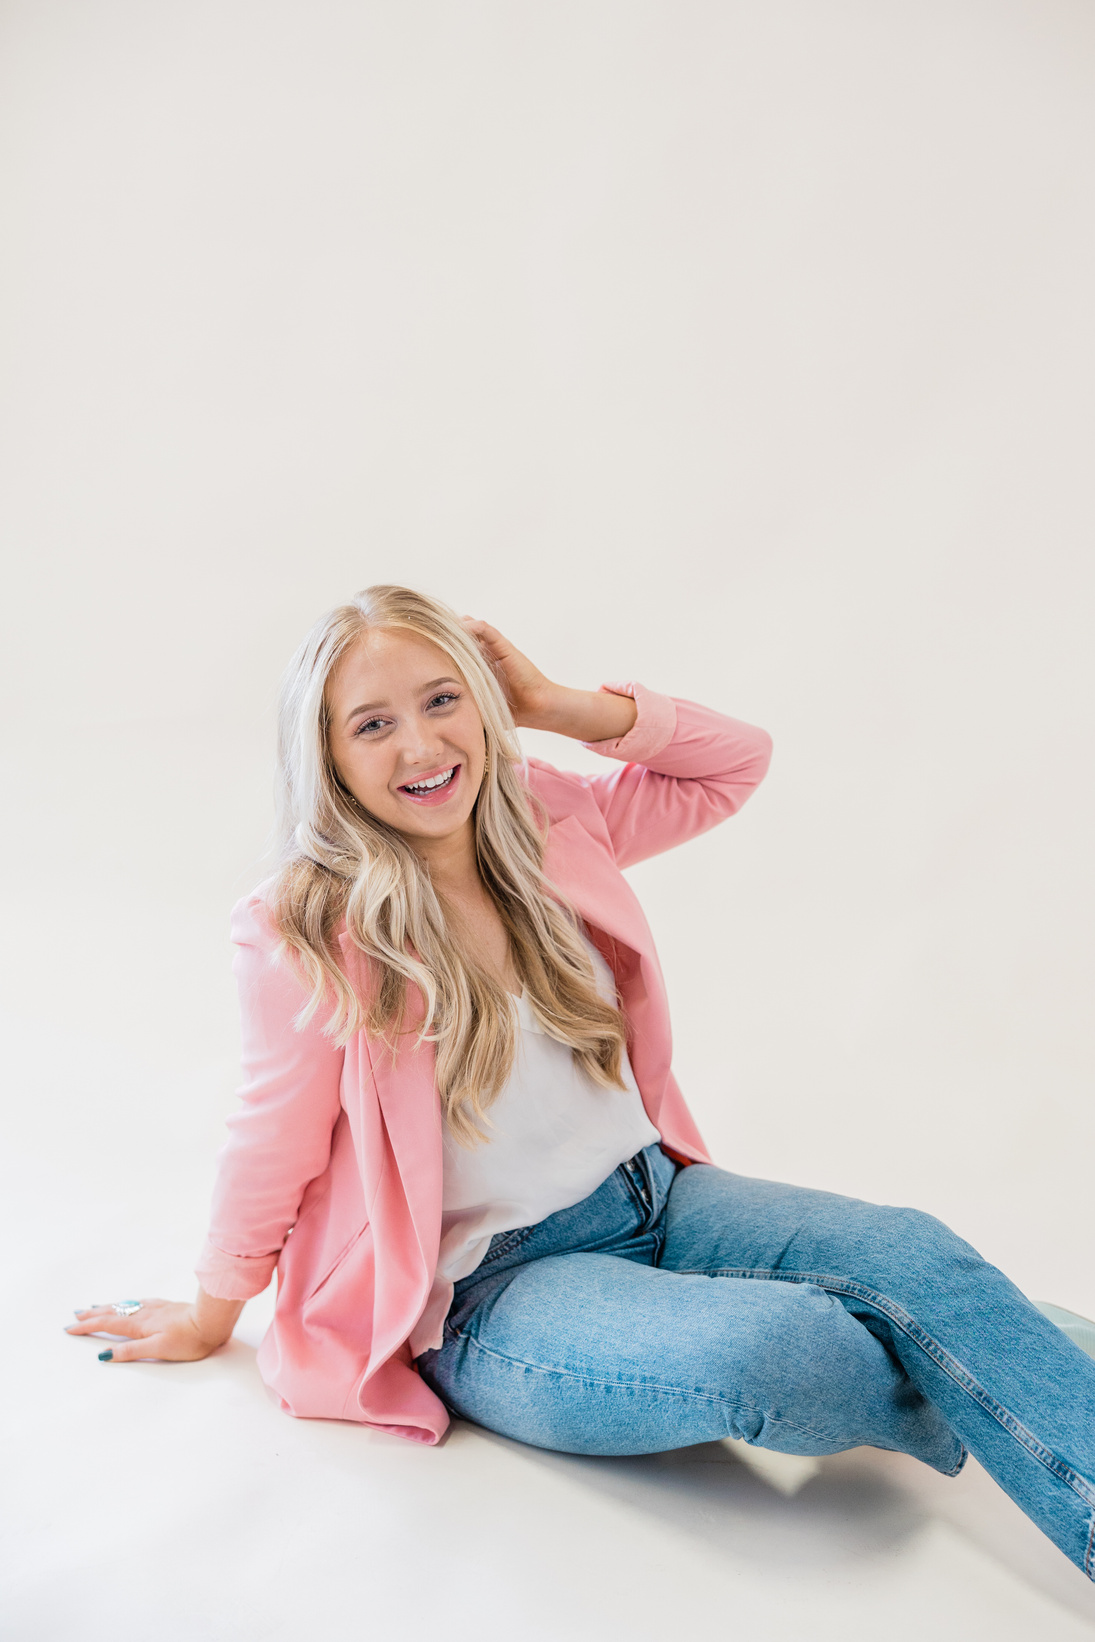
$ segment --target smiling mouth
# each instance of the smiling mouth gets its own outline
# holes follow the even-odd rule
[[[438,775],[416,783],[402,785],[399,789],[413,796],[424,796],[442,790],[452,783],[458,766],[453,766]]]

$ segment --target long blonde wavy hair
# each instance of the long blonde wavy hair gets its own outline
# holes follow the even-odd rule
[[[595,1084],[621,1088],[625,1025],[621,1011],[601,997],[575,914],[542,875],[545,832],[534,815],[529,793],[517,770],[522,756],[508,704],[492,669],[453,611],[435,599],[401,586],[370,586],[316,621],[289,665],[281,693],[278,745],[278,801],[281,859],[270,908],[283,944],[312,990],[297,1023],[303,1026],[327,1001],[333,1005],[323,1030],[340,1045],[361,1029],[395,1045],[405,1027],[408,987],[416,987],[426,1005],[418,1036],[435,1042],[437,1086],[445,1119],[458,1142],[473,1146],[484,1138],[482,1122],[514,1066],[518,1021],[511,996],[460,942],[424,863],[401,832],[363,810],[351,799],[336,774],[329,742],[329,680],[345,653],[373,628],[403,629],[428,640],[443,651],[463,678],[482,719],[489,763],[472,813],[479,871],[509,935],[515,967],[543,1032],[569,1047]],[[367,996],[361,997],[342,968],[338,936],[343,928],[369,961]]]

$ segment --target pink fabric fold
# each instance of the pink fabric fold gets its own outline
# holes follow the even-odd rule
[[[672,739],[677,723],[676,705],[672,698],[655,692],[636,682],[603,683],[599,690],[635,699],[637,709],[636,723],[623,737],[581,744],[602,756],[638,763],[650,762]]]
[[[267,1287],[278,1263],[279,1251],[257,1256],[244,1256],[228,1254],[207,1240],[195,1270],[202,1288],[213,1297],[231,1300],[246,1300],[261,1294]]]

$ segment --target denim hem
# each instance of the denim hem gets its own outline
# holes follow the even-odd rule
[[[906,1312],[887,1297],[861,1283],[827,1274],[813,1273],[788,1273],[740,1268],[702,1268],[690,1274],[707,1276],[782,1281],[812,1284],[826,1291],[862,1300],[873,1306],[898,1327],[1037,1460],[1095,1511],[1095,1487],[1043,1444],[1029,1429],[990,1395],[985,1388]],[[1088,1557],[1095,1557],[1095,1521],[1093,1517],[1092,1539],[1089,1543]]]

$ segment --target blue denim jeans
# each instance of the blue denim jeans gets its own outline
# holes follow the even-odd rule
[[[620,1455],[655,1452],[727,1437],[792,1454],[822,1456],[864,1444],[908,1453],[949,1476],[960,1471],[968,1450],[1069,1558],[1095,1579],[1095,1363],[1032,1305],[1004,1275],[930,1214],[730,1174],[712,1165],[679,1166],[654,1144],[620,1167],[588,1198],[529,1227],[496,1235],[481,1266],[457,1283],[441,1346],[418,1357],[418,1370],[454,1414],[531,1445],[580,1454]]]

